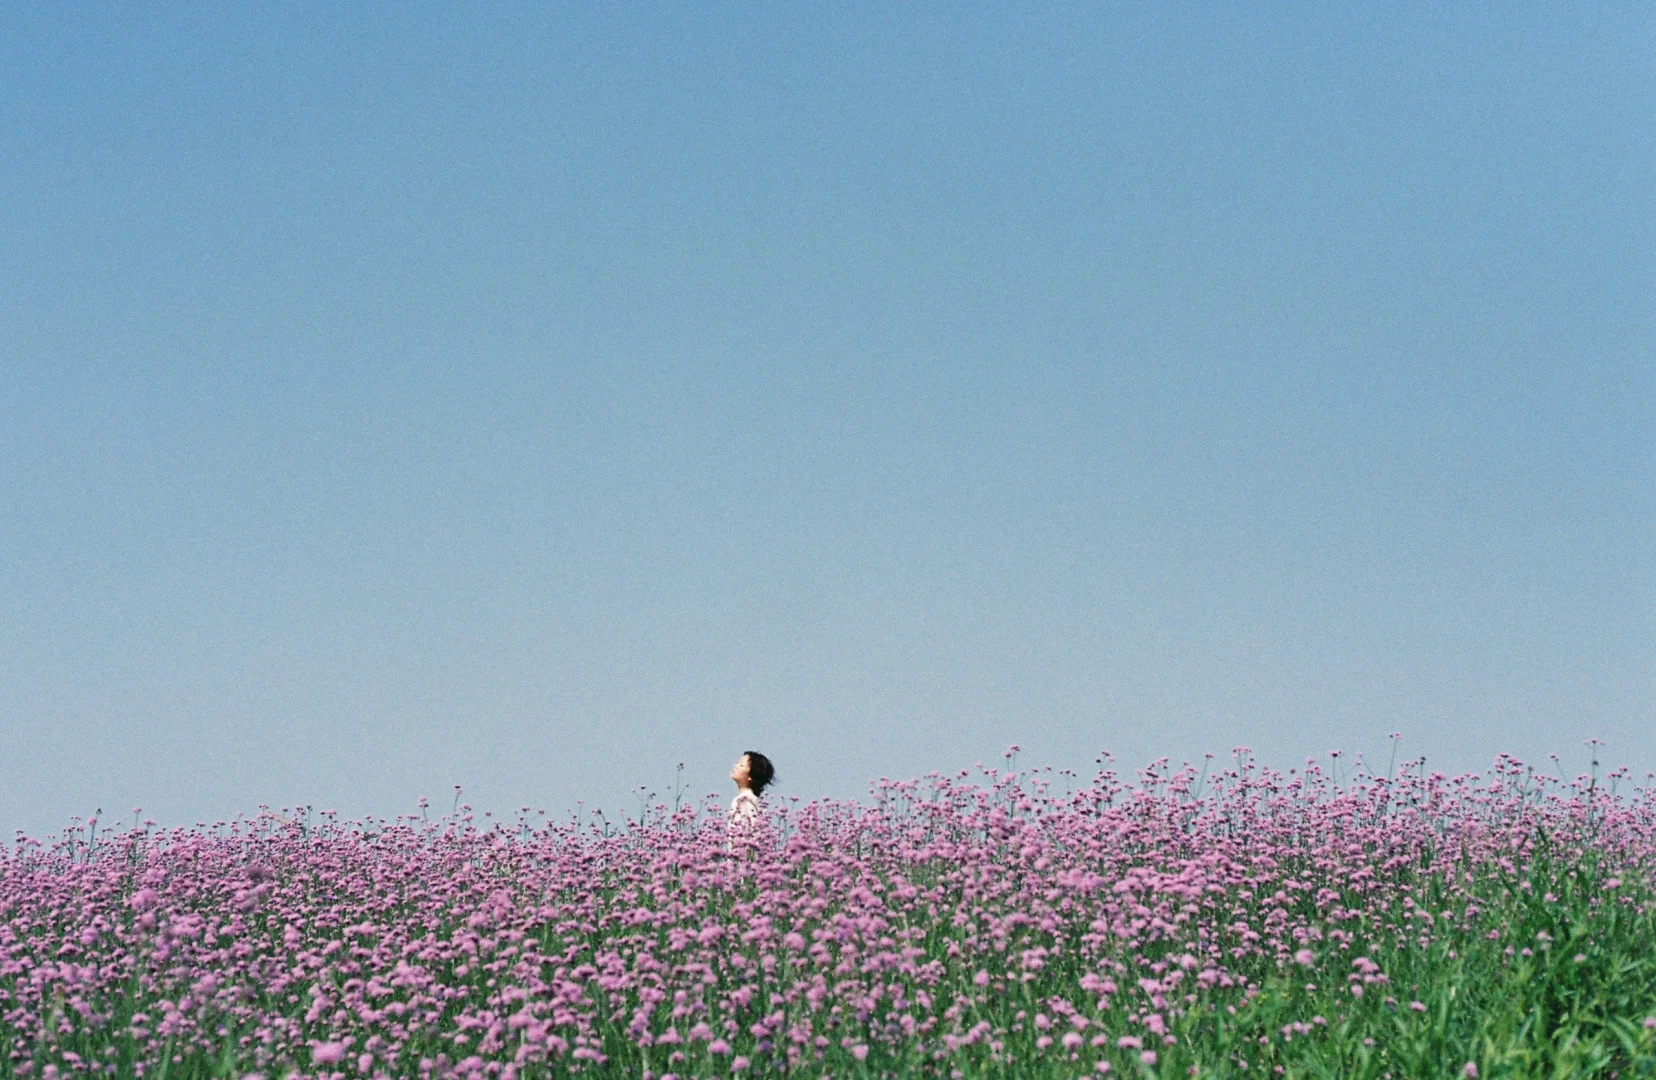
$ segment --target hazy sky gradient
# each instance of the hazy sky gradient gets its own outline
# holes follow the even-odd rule
[[[1386,760],[1388,732],[1447,771],[1483,767],[1498,751],[1584,770],[1583,738],[1606,738],[1609,759],[1656,768],[1656,16],[1647,5],[1516,5],[1504,13],[1400,5],[1379,16],[1308,5],[1185,7],[1143,16],[1096,7],[386,5],[205,7],[6,4],[0,22],[0,827],[43,833],[97,807],[185,824],[278,804],[392,815],[460,784],[479,808],[627,806],[634,785],[667,791],[682,760],[693,792],[726,791],[729,760],[754,745],[777,760],[783,795],[856,795],[872,777],[964,767],[1020,743],[1022,763],[1087,769],[1104,746],[1129,766],[1247,745],[1282,766],[1337,747]]]

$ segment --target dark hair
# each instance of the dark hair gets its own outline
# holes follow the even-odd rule
[[[774,780],[775,774],[774,766],[765,755],[757,751],[750,750],[745,752],[749,765],[749,784],[755,795],[762,794],[763,790]]]

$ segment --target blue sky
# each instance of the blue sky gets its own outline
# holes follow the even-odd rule
[[[635,785],[725,792],[728,761],[752,745],[778,761],[783,795],[856,795],[872,777],[957,769],[1021,744],[1020,762],[1088,770],[1101,747],[1129,766],[1246,746],[1282,766],[1336,748],[1385,760],[1391,731],[1446,772],[1482,767],[1499,751],[1580,772],[1588,736],[1640,771],[1656,767],[1656,409],[1652,14],[1638,4],[1333,12],[1320,5],[1191,6],[1146,14],[1087,7],[372,5],[227,9],[158,5],[0,8],[0,638],[0,826],[43,833],[98,807],[187,823],[283,804],[392,815],[461,785],[479,808],[628,806]]]

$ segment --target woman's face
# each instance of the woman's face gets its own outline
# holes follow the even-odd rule
[[[750,780],[750,765],[748,755],[743,754],[734,764],[729,777],[741,788],[749,787]]]

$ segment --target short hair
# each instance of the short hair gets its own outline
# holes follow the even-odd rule
[[[770,760],[763,754],[757,751],[751,750],[745,752],[749,765],[749,785],[756,795],[762,794],[764,788],[771,784],[775,777],[775,769]]]

